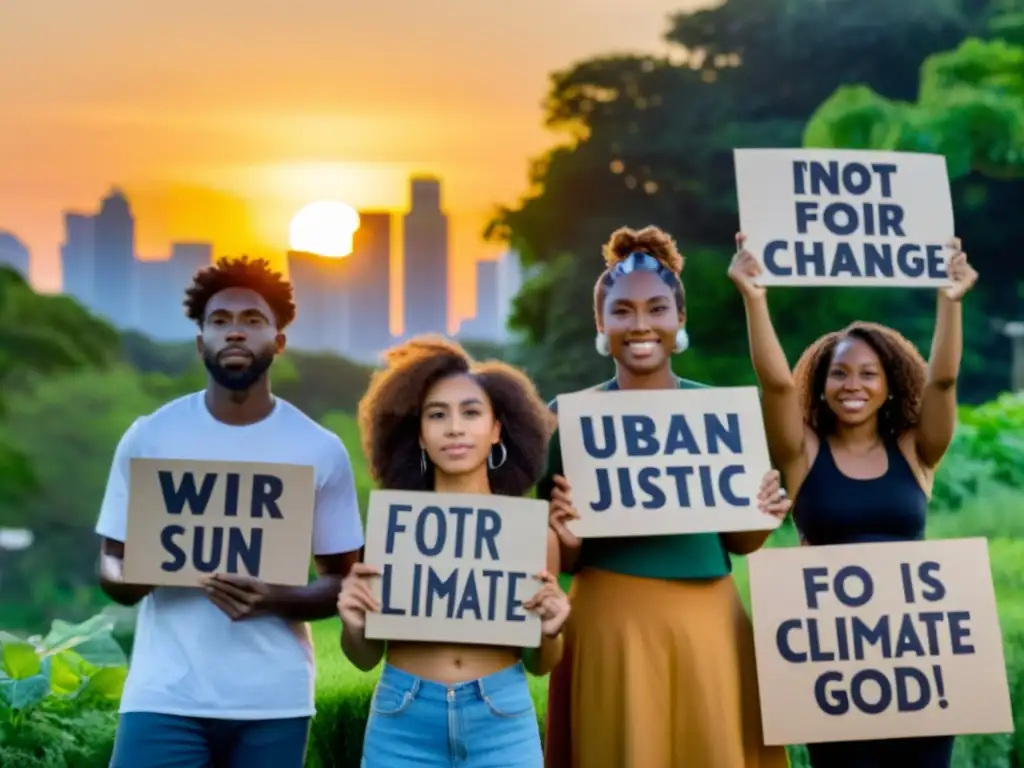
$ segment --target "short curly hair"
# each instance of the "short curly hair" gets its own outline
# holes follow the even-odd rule
[[[433,472],[422,473],[420,438],[422,403],[429,389],[439,381],[453,376],[469,375],[478,383],[489,399],[496,419],[501,425],[501,437],[507,452],[504,464],[488,472],[492,492],[499,495],[523,496],[537,483],[545,468],[547,447],[556,423],[530,379],[516,369],[501,362],[475,362],[461,346],[441,336],[423,335],[384,352],[385,367],[375,372],[357,409],[364,453],[368,458],[371,476],[383,489],[395,490],[432,491],[434,484]]]
[[[660,265],[657,274],[671,289],[679,310],[685,310],[685,291],[681,277],[685,262],[673,238],[658,227],[651,225],[638,230],[622,227],[613,232],[608,241],[601,249],[606,268],[599,276],[594,288],[595,321],[600,325],[606,295],[616,280],[615,268],[638,252],[648,254]]]
[[[214,264],[198,270],[194,275],[192,285],[186,290],[184,302],[185,315],[202,327],[205,319],[207,305],[213,296],[223,290],[231,288],[244,288],[253,290],[267,302],[273,314],[277,327],[282,330],[292,323],[296,315],[296,306],[293,299],[293,286],[279,272],[274,270],[266,259],[250,259],[246,256],[233,258],[223,257]]]
[[[819,436],[831,435],[836,425],[835,414],[822,399],[830,365],[837,346],[841,341],[851,338],[863,341],[878,355],[885,373],[891,398],[879,413],[879,430],[883,437],[895,438],[916,427],[919,422],[922,397],[927,375],[927,363],[912,343],[895,330],[875,323],[855,322],[841,330],[824,335],[809,346],[801,356],[794,370],[794,378],[800,392],[805,421]]]

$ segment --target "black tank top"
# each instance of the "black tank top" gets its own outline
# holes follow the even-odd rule
[[[918,540],[924,537],[928,501],[925,493],[895,441],[885,441],[889,467],[881,477],[866,480],[849,478],[840,471],[835,462],[828,440],[822,438],[816,459],[799,492],[793,511],[794,520],[805,541],[811,545],[823,545]]]

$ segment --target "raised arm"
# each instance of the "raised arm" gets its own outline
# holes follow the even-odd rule
[[[929,362],[928,376],[923,393],[919,423],[915,435],[916,452],[925,468],[934,469],[941,460],[949,446],[955,429],[957,408],[956,387],[963,347],[962,324],[962,298],[977,280],[977,274],[960,248],[960,240],[954,240],[951,246],[955,250],[947,268],[953,284],[938,291],[936,321]]]
[[[751,360],[762,391],[762,409],[769,448],[773,462],[781,469],[788,484],[806,461],[805,450],[807,429],[801,409],[798,391],[789,365],[772,323],[768,307],[765,288],[754,283],[761,272],[761,266],[751,254],[743,248],[744,235],[737,235],[737,251],[727,272],[742,294],[747,322]]]

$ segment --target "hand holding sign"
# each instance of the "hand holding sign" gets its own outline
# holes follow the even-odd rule
[[[211,602],[223,611],[234,621],[266,614],[270,611],[275,592],[274,587],[254,578],[235,574],[216,573],[212,576],[201,579],[200,584],[205,590]]]
[[[339,614],[344,625],[351,630],[362,631],[365,627],[367,612],[379,612],[381,608],[380,604],[373,595],[369,579],[380,576],[380,572],[376,569],[362,563],[354,564],[349,574],[343,581],[337,604]]]
[[[547,637],[556,637],[561,631],[570,613],[570,603],[568,597],[561,588],[556,578],[545,570],[536,577],[544,584],[535,595],[524,603],[524,608],[536,614],[541,620],[541,630],[543,635]]]
[[[781,474],[776,470],[771,470],[763,478],[757,497],[759,510],[780,520],[784,520],[792,505],[792,501],[787,496],[785,489],[781,487]]]
[[[578,513],[573,505],[571,494],[571,487],[565,477],[561,475],[553,475],[554,486],[549,507],[549,525],[555,532],[561,544],[568,550],[578,550],[581,546],[581,540],[570,531],[566,525],[569,521],[579,519]]]
[[[744,298],[755,299],[763,297],[766,293],[766,288],[758,284],[758,279],[763,272],[763,267],[751,253],[745,249],[746,235],[737,232],[736,239],[737,250],[732,259],[728,272],[728,276],[735,284]]]
[[[959,238],[954,238],[948,246],[955,251],[948,263],[947,269],[952,284],[941,289],[946,298],[955,302],[960,301],[963,297],[974,285],[978,278],[978,274],[968,262],[966,254],[961,250],[961,242]]]

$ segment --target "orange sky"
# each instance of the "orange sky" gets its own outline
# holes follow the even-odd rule
[[[42,290],[58,290],[62,209],[93,210],[113,183],[125,189],[136,213],[139,253],[144,257],[164,257],[172,240],[214,241],[218,254],[244,252],[275,256],[286,249],[289,218],[306,203],[320,198],[339,198],[358,208],[405,209],[409,174],[429,172],[444,179],[444,204],[452,220],[452,319],[474,315],[473,263],[496,252],[479,237],[493,204],[514,201],[526,190],[527,161],[556,141],[540,124],[548,72],[595,53],[665,49],[660,39],[671,10],[709,4],[703,0],[616,0],[607,4],[584,0],[377,0],[356,4],[331,0],[89,0],[4,0],[0,5],[0,228],[13,231],[32,248],[32,281]]]

